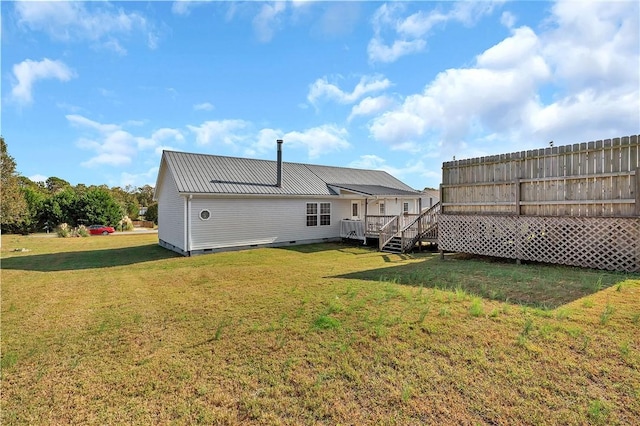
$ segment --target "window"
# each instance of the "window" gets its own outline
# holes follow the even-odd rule
[[[320,207],[318,211],[318,203],[306,203],[306,225],[309,226],[327,226],[331,224],[331,203],[319,203]]]
[[[358,203],[352,203],[352,217],[358,217]]]
[[[201,209],[199,216],[201,220],[207,220],[209,219],[211,215],[209,210],[205,209],[203,209],[202,211]]]
[[[408,202],[404,202],[403,205],[403,213],[408,213],[409,211],[409,204]]]
[[[385,215],[385,204],[384,202],[380,202],[379,205],[379,214],[381,215]]]
[[[318,208],[317,203],[307,203],[306,206],[306,225],[309,226],[317,226],[318,224]]]
[[[331,207],[330,203],[320,203],[320,224],[321,226],[330,225],[331,221]]]

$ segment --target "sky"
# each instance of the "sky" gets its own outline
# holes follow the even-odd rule
[[[510,1],[442,2],[416,1],[296,1],[273,2],[191,1],[1,2],[1,131],[20,174],[38,182],[54,176],[76,184],[136,187],[155,184],[162,151],[168,150],[276,160],[276,139],[283,139],[283,161],[384,170],[416,189],[440,185],[442,162],[547,147],[551,141],[557,146],[640,133],[640,2]]]

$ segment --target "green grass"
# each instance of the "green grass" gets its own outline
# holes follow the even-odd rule
[[[155,234],[64,239],[4,235],[2,239],[1,316],[2,322],[0,424],[459,424],[633,424],[640,415],[640,276],[544,265],[524,265],[450,255],[444,262],[432,253],[396,256],[357,247],[334,244],[251,250],[184,258],[158,247]],[[30,252],[14,252],[14,248],[28,248]]]

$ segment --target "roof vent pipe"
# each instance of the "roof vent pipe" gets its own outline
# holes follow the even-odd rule
[[[277,141],[277,182],[276,186],[281,188],[282,184],[282,146],[283,140],[279,139]]]

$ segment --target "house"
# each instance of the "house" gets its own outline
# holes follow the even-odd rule
[[[421,193],[420,198],[421,196],[421,203],[422,209],[428,209],[439,203],[440,199],[440,193],[438,189],[430,188],[425,188]]]
[[[388,173],[382,171],[282,162],[282,141],[277,142],[277,161],[252,159],[169,151],[163,151],[154,197],[158,202],[158,233],[160,245],[187,256],[223,250],[267,246],[284,246],[336,240],[343,238],[356,238],[366,241],[367,236],[374,238],[381,227],[393,218],[415,216],[421,211],[420,194]]]

